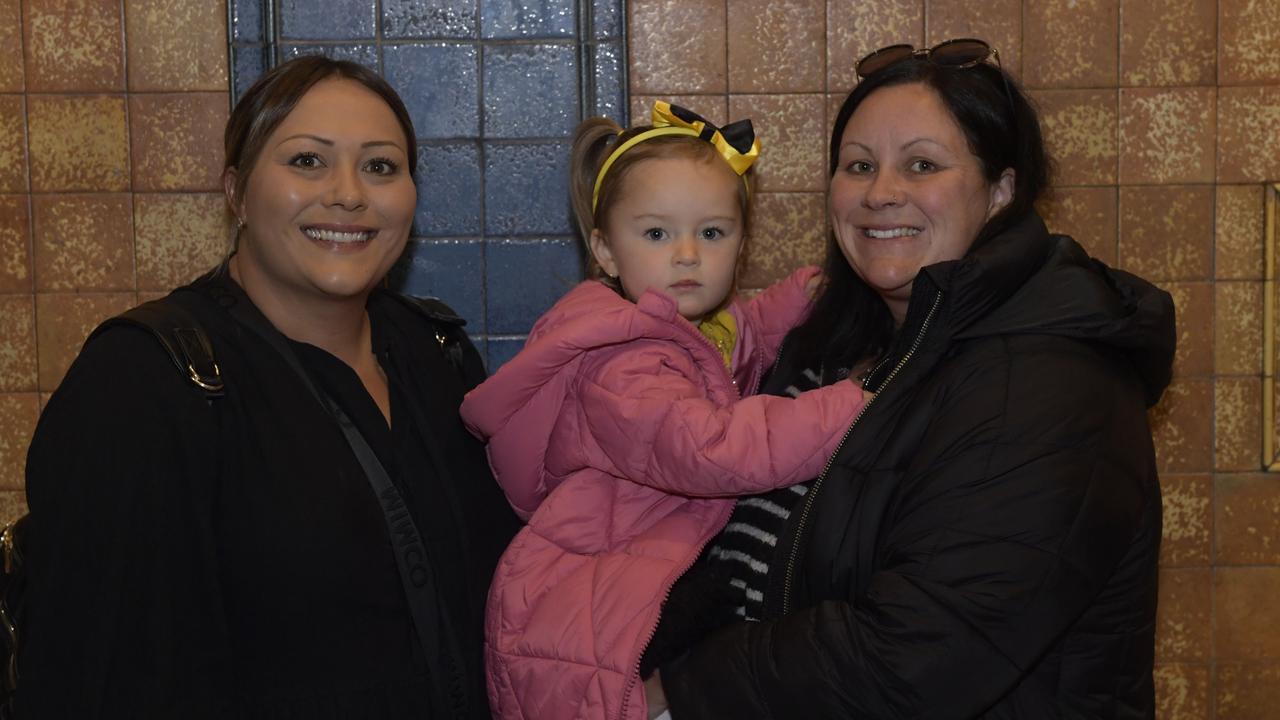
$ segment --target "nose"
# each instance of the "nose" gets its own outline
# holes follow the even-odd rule
[[[331,184],[329,190],[328,204],[348,210],[358,210],[363,208],[366,202],[364,185],[360,176],[359,169],[355,167],[339,168],[331,175]]]
[[[682,234],[675,241],[673,249],[673,264],[681,266],[697,266],[700,262],[700,256],[697,238],[692,235],[686,234]]]
[[[881,209],[901,205],[904,200],[904,194],[901,190],[898,176],[890,170],[880,169],[874,174],[863,198],[863,205],[870,209]]]

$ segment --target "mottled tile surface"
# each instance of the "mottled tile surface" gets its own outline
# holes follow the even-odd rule
[[[1213,478],[1206,474],[1181,474],[1165,473],[1160,476],[1163,508],[1162,539],[1160,553],[1160,566],[1206,566],[1210,564],[1213,539]]]
[[[1215,274],[1218,279],[1262,279],[1264,263],[1264,195],[1262,186],[1256,185],[1229,186],[1221,185],[1216,187],[1215,217]]]
[[[1214,389],[1212,380],[1205,378],[1176,379],[1169,385],[1157,406],[1148,412],[1156,451],[1157,465],[1161,472],[1207,472],[1212,468],[1213,414]]]
[[[479,53],[474,45],[443,43],[389,46],[384,48],[383,57],[385,77],[404,97],[416,132],[420,138],[453,138],[478,136],[480,127]]]
[[[705,95],[647,95],[631,94],[630,99],[630,122],[632,126],[650,124],[652,108],[655,101],[661,100],[695,111],[716,125],[723,125],[729,123],[728,102],[726,94]]]
[[[481,35],[486,38],[507,39],[572,37],[576,29],[577,17],[575,3],[571,0],[481,0],[480,5]]]
[[[35,392],[37,385],[34,300],[30,293],[0,295],[0,392]]]
[[[1261,463],[1262,431],[1262,418],[1259,410],[1262,406],[1262,383],[1259,377],[1225,377],[1216,379],[1215,390],[1215,434],[1214,438],[1215,468],[1221,471],[1257,470]]]
[[[479,144],[475,142],[418,146],[417,202],[413,230],[415,236],[455,237],[481,234],[482,171]]]
[[[822,92],[826,82],[821,64],[813,61],[822,56],[826,40],[823,19],[827,4],[822,0],[728,0],[728,80],[730,93]]]
[[[1217,562],[1222,565],[1280,565],[1280,475],[1260,473],[1256,474],[1222,474],[1216,480],[1215,527]]]
[[[825,192],[826,186],[825,97],[820,94],[789,94],[785,95],[731,95],[729,99],[729,116],[735,120],[750,118],[761,144],[761,154],[754,167],[757,189],[762,192],[806,191]]]
[[[746,266],[739,274],[739,287],[746,289],[764,288],[803,265],[820,263],[825,250],[826,234],[826,210],[825,195],[818,193],[760,193],[754,198],[753,223]]]
[[[1153,281],[1208,279],[1211,271],[1213,228],[1213,188],[1209,186],[1137,186],[1120,188],[1120,266]]]
[[[574,46],[558,44],[514,45],[489,47],[484,50],[483,75],[485,136],[493,138],[523,138],[568,137],[578,121],[578,60]]]
[[[566,235],[572,233],[568,195],[568,142],[509,145],[490,144],[485,150],[485,231],[489,236],[530,235]]]
[[[28,188],[28,168],[26,148],[27,144],[25,103],[23,95],[0,95],[0,192],[26,192]]]
[[[627,3],[630,53],[630,87],[632,93],[657,95],[725,92],[727,88],[726,39],[726,6],[719,2],[689,2],[685,0],[632,0]]]
[[[96,194],[39,195],[33,196],[35,278],[37,291],[71,290],[84,291],[134,290],[132,196],[126,193],[94,193]]]
[[[39,389],[51,393],[58,385],[83,344],[89,332],[101,322],[133,306],[136,300],[134,292],[122,293],[37,293],[36,298],[36,328],[39,351]]]
[[[385,37],[473,38],[479,35],[478,11],[475,0],[382,0],[382,32]]]
[[[1154,184],[1212,182],[1214,178],[1216,88],[1190,87],[1161,89],[1120,89],[1120,182],[1127,184]]]
[[[0,489],[11,490],[20,490],[24,485],[24,476],[26,452],[38,418],[38,396],[34,393],[9,393],[0,395]],[[9,510],[0,498],[0,516]]]
[[[24,491],[0,491],[0,521],[6,524],[17,519],[28,512]],[[21,464],[16,471],[21,476],[25,463],[25,454],[21,459]]]
[[[1118,210],[1117,188],[1109,186],[1094,187],[1064,187],[1054,188],[1048,197],[1038,203],[1038,208],[1050,231],[1071,236],[1092,256],[1110,265],[1115,265],[1117,254]]]
[[[1280,567],[1220,567],[1214,570],[1214,606],[1215,610],[1214,655],[1217,662],[1274,662],[1280,659],[1280,602],[1275,602],[1280,595]]]
[[[859,2],[830,0],[827,4],[827,92],[845,93],[857,84],[856,63],[871,52],[890,45],[906,43],[920,48],[924,42],[924,4],[918,0],[884,0],[880,2]]]
[[[21,92],[25,87],[25,78],[23,52],[23,28],[21,18],[21,0],[0,0],[0,92]]]
[[[0,292],[30,292],[32,288],[31,241],[29,195],[0,195]]]
[[[226,0],[191,2],[187,0],[131,0],[125,4],[125,17],[128,42],[128,88],[133,91],[162,91],[193,90],[226,91],[228,79],[227,67]]]
[[[1120,82],[1125,85],[1148,86],[1191,85],[1209,85],[1215,83],[1216,65],[1216,0],[1144,0],[1122,3],[1120,33]]]
[[[526,334],[541,315],[583,278],[580,248],[573,238],[544,239],[491,241],[487,243],[485,267],[487,300],[486,330],[491,334],[504,335]]]
[[[1047,150],[1057,164],[1053,182],[1058,185],[1099,185],[1114,184],[1118,176],[1119,141],[1119,121],[1117,92],[1113,90],[1044,90],[1031,93],[1032,97],[1039,107],[1041,123]]]
[[[1029,87],[1091,87],[1116,85],[1118,75],[1118,46],[1119,0],[1030,0],[1025,4],[1023,80]]]
[[[931,46],[946,40],[956,38],[978,38],[986,41],[998,52],[1000,66],[1017,78],[1021,73],[1022,51],[1022,0],[988,0],[982,3],[975,3],[970,0],[930,0],[926,5],[928,36],[926,43]]]
[[[123,96],[46,96],[30,95],[28,99],[29,158],[32,191],[124,191],[129,189],[129,140],[126,125],[125,100]]]
[[[1208,376],[1214,373],[1214,307],[1215,293],[1213,284],[1206,282],[1166,282],[1160,286],[1170,293],[1174,301],[1177,323],[1176,347],[1173,368],[1174,376]]]
[[[223,194],[137,194],[134,203],[138,289],[165,290],[188,282],[217,264],[227,252],[231,230]]]
[[[1225,85],[1251,83],[1280,83],[1280,22],[1280,4],[1270,0],[1218,0],[1219,39],[1219,82]]]
[[[222,92],[133,95],[129,97],[132,153],[133,187],[134,191],[159,191],[168,190],[207,191],[220,189],[223,154],[222,136],[228,115],[227,94]]]
[[[1256,375],[1262,372],[1264,296],[1262,282],[1219,282],[1215,284],[1214,362],[1216,373],[1223,375]]]
[[[1159,574],[1159,598],[1157,612],[1156,661],[1163,663],[1191,663],[1206,662],[1210,659],[1211,572],[1209,568],[1162,569]]]
[[[1222,664],[1217,667],[1214,686],[1215,704],[1215,720],[1280,720],[1280,663],[1260,664]]]
[[[23,10],[27,90],[38,92],[97,91],[118,91],[124,88],[124,55],[121,8],[123,4],[117,0],[25,0]]]
[[[1162,720],[1209,720],[1209,665],[1162,664],[1156,666],[1154,673],[1156,701],[1156,717]]]
[[[1221,87],[1218,92],[1218,137],[1217,178],[1220,183],[1264,182],[1280,179],[1280,85],[1251,87]]]

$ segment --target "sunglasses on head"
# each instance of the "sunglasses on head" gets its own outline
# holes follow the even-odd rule
[[[930,48],[917,49],[909,44],[895,44],[876,50],[859,60],[856,66],[856,72],[859,78],[865,78],[895,63],[910,58],[922,59],[939,66],[955,68],[970,68],[993,57],[998,67],[1000,63],[998,52],[983,40],[968,38],[949,39]]]

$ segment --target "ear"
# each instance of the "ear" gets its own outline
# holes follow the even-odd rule
[[[593,256],[603,271],[610,277],[615,277],[619,275],[617,264],[606,239],[598,228],[593,230],[588,240],[588,245]]]
[[[225,198],[228,204],[238,221],[243,221],[243,206],[242,199],[236,196],[236,186],[238,178],[238,170],[234,167],[229,167],[224,170],[222,178]]]
[[[1013,168],[1006,168],[991,186],[989,193],[989,205],[987,215],[988,220],[1001,211],[1011,203],[1014,197],[1015,187],[1015,172]]]

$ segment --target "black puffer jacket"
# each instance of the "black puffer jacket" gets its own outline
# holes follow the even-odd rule
[[[890,359],[867,382],[879,394],[854,426],[830,466],[793,513],[778,544],[765,601],[770,620],[729,626],[661,669],[675,720],[711,718],[1151,718],[1154,713],[1152,674],[1161,502],[1146,408],[1158,399],[1169,379],[1175,337],[1172,302],[1167,292],[1089,260],[1070,238],[1050,235],[1034,215],[957,261],[928,266],[915,281],[907,319]],[[782,365],[774,386],[783,387],[801,372]]]

